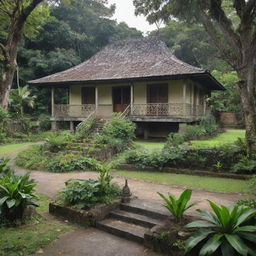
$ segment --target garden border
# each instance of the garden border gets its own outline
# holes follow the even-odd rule
[[[49,213],[59,217],[65,218],[67,220],[73,223],[79,224],[85,226],[95,226],[96,221],[98,221],[102,220],[112,211],[118,208],[122,200],[118,199],[105,204],[98,204],[94,206],[88,210],[81,210],[62,205],[58,204],[59,203],[53,202],[49,203]]]
[[[116,169],[123,169],[129,171],[141,171],[158,172],[178,174],[186,174],[198,176],[205,176],[221,178],[228,178],[244,180],[249,180],[251,177],[251,175],[240,174],[236,174],[220,172],[207,171],[201,170],[182,169],[177,168],[165,167],[161,169],[159,169],[152,167],[148,167],[142,168],[132,164],[119,164]]]

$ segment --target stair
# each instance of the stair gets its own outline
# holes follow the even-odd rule
[[[120,209],[115,210],[110,213],[107,219],[105,219],[96,223],[96,227],[99,229],[117,236],[142,244],[144,243],[144,234],[156,225],[161,224],[170,215],[162,209],[161,205],[157,205],[157,207],[151,207],[147,202],[140,200],[134,200],[129,203],[123,203],[120,205]]]

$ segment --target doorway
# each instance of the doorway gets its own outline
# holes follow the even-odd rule
[[[130,103],[131,96],[130,93],[130,86],[123,86],[121,87],[113,87],[112,90],[113,107],[113,111],[116,112],[124,112],[124,111],[128,106]]]
[[[82,103],[83,105],[88,104],[93,104],[94,106],[95,102],[95,87],[82,87],[81,91]]]

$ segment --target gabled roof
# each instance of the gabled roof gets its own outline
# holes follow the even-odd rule
[[[105,47],[88,60],[74,67],[61,72],[38,79],[29,81],[29,84],[51,85],[58,84],[78,84],[96,82],[133,81],[160,79],[172,79],[188,77],[200,80],[200,79],[209,84],[209,88],[219,90],[223,89],[222,85],[213,78],[208,71],[190,65],[176,58],[165,44],[165,43],[155,38],[141,38],[139,39],[135,39],[116,41],[111,43]]]

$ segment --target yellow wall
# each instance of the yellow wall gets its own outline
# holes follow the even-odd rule
[[[145,104],[147,101],[147,84],[168,83],[168,103],[183,103],[183,85],[186,84],[186,103],[194,104],[192,103],[195,102],[198,104],[199,100],[199,90],[200,85],[192,81],[188,80],[170,80],[172,81],[146,82],[141,82],[133,83],[134,100],[134,104]],[[112,105],[112,86],[129,86],[129,84],[121,84],[117,85],[105,84],[97,85],[98,91],[98,105]],[[81,87],[88,86],[95,86],[93,85],[71,85],[70,88],[70,105],[81,105]],[[197,87],[198,89],[194,90],[194,87]]]

